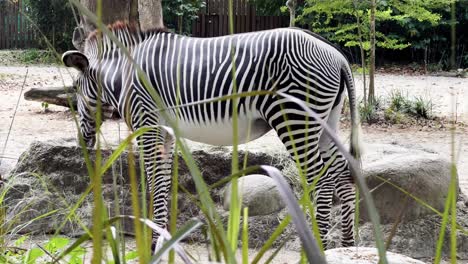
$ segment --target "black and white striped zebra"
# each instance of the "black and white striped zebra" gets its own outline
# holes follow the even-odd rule
[[[98,38],[94,33],[86,40],[84,54],[77,51],[68,51],[62,57],[64,64],[80,71],[76,84],[79,88],[78,107],[81,131],[88,146],[92,147],[95,142],[95,124],[92,113],[96,111],[98,84],[102,87],[101,102],[117,109],[132,130],[167,124],[169,118],[177,121],[182,136],[189,139],[214,145],[229,145],[233,144],[232,103],[237,101],[238,117],[238,138],[240,143],[255,139],[274,129],[291,155],[298,160],[309,184],[320,175],[314,194],[316,205],[316,218],[324,244],[329,227],[332,198],[335,192],[342,203],[342,246],[350,246],[354,244],[353,232],[355,189],[347,162],[330,139],[322,133],[323,128],[298,105],[283,97],[273,94],[245,97],[239,99],[195,104],[190,103],[231,95],[236,88],[238,93],[253,91],[276,91],[298,98],[330,125],[336,132],[344,99],[343,90],[347,87],[352,123],[351,147],[357,150],[359,119],[356,110],[356,98],[353,78],[349,65],[344,55],[326,41],[310,32],[299,29],[287,28],[212,38],[192,38],[158,30],[151,32],[141,32],[135,27],[120,22],[110,26],[111,30],[130,52],[133,59],[147,75],[153,87],[148,89],[144,87],[132,63],[109,37]],[[172,159],[174,140],[164,129],[156,129],[137,138],[142,147],[149,191],[153,200],[155,223],[164,228],[168,220],[168,194],[170,189]],[[167,119],[163,118],[149,91],[151,88],[158,93],[167,109]],[[232,68],[235,64],[235,83],[234,87]],[[328,161],[332,164],[321,173]],[[187,105],[176,110],[175,105]],[[102,54],[97,51],[102,43]],[[181,94],[177,100],[177,89]]]

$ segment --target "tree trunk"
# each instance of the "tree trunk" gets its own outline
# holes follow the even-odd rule
[[[375,76],[375,39],[376,35],[375,30],[375,18],[376,4],[376,0],[371,0],[370,21],[370,59],[369,80],[369,87],[368,102],[369,104],[373,104],[375,100],[375,84],[374,80]]]
[[[453,70],[457,69],[456,60],[456,22],[457,24],[456,15],[456,11],[455,13],[456,5],[456,1],[453,1],[451,5],[451,47],[450,66],[452,70]]]
[[[359,15],[358,10],[357,2],[358,1],[354,0],[353,3],[355,9],[357,22],[358,35],[359,39],[359,43],[361,62],[362,67],[363,83],[363,97],[364,105],[367,106],[367,94],[366,75],[366,65],[365,58],[366,60],[365,51],[363,47],[362,32],[361,28],[362,26]]]
[[[105,24],[110,24],[114,22],[119,20],[123,20],[133,22],[138,22],[137,4],[137,0],[102,0],[102,22]],[[73,36],[73,43],[75,47],[79,50],[83,50],[84,46],[84,41],[87,35],[96,29],[96,25],[87,17],[83,15],[80,15],[80,19],[81,21],[79,27],[75,28]],[[80,2],[85,8],[89,9],[92,13],[96,14],[97,0],[81,0]]]
[[[297,0],[289,0],[286,2],[286,6],[289,8],[290,16],[290,22],[289,26],[292,27],[296,26],[295,25],[296,12]]]
[[[161,0],[139,0],[138,5],[139,17],[140,27],[142,31],[158,28],[164,28]]]

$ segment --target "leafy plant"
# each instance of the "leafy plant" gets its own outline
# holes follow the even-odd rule
[[[404,96],[398,89],[397,91],[392,91],[390,97],[390,101],[389,108],[385,112],[387,120],[398,119],[402,119],[396,115],[404,114],[412,116],[418,118],[430,119],[432,114],[433,104],[431,100],[428,100],[420,96],[412,100]]]
[[[384,116],[385,120],[389,122],[394,124],[398,124],[402,123],[404,119],[404,115],[400,112],[399,111],[395,111],[391,108],[387,108],[384,112]]]
[[[433,105],[431,100],[427,100],[422,97],[417,97],[414,102],[414,112],[416,117],[425,118],[423,119],[428,119],[431,117],[432,109]]]
[[[164,18],[168,27],[173,28],[178,32],[184,34],[190,34],[191,32],[193,22],[198,19],[198,12],[206,6],[205,0],[162,0],[162,4],[163,8]]]
[[[377,109],[375,105],[373,104],[368,103],[366,104],[363,103],[359,104],[359,111],[361,119],[361,120],[366,122],[370,124],[374,123],[378,120]]]
[[[46,113],[49,111],[49,104],[46,102],[42,102],[41,105],[43,112]]]

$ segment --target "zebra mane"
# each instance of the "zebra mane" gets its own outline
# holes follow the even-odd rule
[[[107,26],[108,30],[112,32],[119,40],[125,47],[129,48],[136,45],[142,41],[146,38],[155,34],[169,32],[165,27],[161,28],[155,28],[148,30],[144,31],[140,30],[139,26],[136,22],[121,21],[117,21]],[[117,45],[105,34],[100,35],[98,30],[95,30],[88,35],[85,44],[85,52],[90,55],[97,55],[97,48],[98,42],[102,42],[103,52],[117,48]]]

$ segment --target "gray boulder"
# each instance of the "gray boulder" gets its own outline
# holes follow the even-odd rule
[[[21,233],[55,233],[60,226],[60,232],[64,234],[74,234],[81,230],[80,223],[90,227],[92,216],[92,194],[87,195],[70,220],[66,218],[71,208],[79,201],[91,182],[82,149],[76,146],[76,141],[61,140],[56,142],[34,142],[26,152],[21,155],[17,164],[10,173],[6,186],[8,190],[5,199],[9,220],[13,225],[17,226]],[[108,212],[114,215],[115,206],[119,204],[120,214],[132,214],[130,197],[128,153],[124,152],[119,160],[102,177],[103,198]],[[202,169],[203,178],[208,185],[216,183],[230,174],[231,162],[231,152],[225,148],[195,145],[192,149],[192,154],[198,167]],[[180,156],[179,161],[179,184],[194,195],[196,190],[192,176],[184,160]],[[280,160],[264,153],[247,153],[242,150],[239,154],[239,159],[243,160],[246,154],[248,159],[247,166],[276,163]],[[179,219],[188,219],[194,216],[200,216],[200,210],[188,199],[179,199]],[[215,201],[222,204],[223,185],[211,190],[211,194]],[[133,222],[125,219],[124,230],[128,232],[133,232]],[[102,150],[103,165],[112,154],[112,150]],[[88,150],[93,165],[96,155],[95,150]],[[138,166],[136,166],[136,175],[141,175]],[[138,153],[134,152],[135,160],[138,160]],[[117,185],[114,185],[114,174]]]
[[[248,175],[238,179],[238,195],[242,200],[242,207],[248,207],[249,216],[268,215],[279,211],[285,207],[285,204],[280,195],[275,181],[271,178],[264,175],[257,174],[253,175]],[[229,183],[225,190],[224,197],[224,210],[229,211],[231,203],[231,183]]]
[[[362,247],[352,247],[350,248],[336,248],[325,251],[326,260],[328,264],[372,264],[379,262],[379,258],[378,253],[376,248]],[[387,251],[386,254],[387,260],[389,264],[424,264],[424,262],[415,259],[399,254]]]
[[[22,154],[16,166],[10,174],[6,183],[7,190],[5,201],[7,209],[8,221],[18,228],[17,233],[54,233],[58,230],[62,233],[72,235],[81,232],[80,224],[91,226],[92,206],[92,194],[85,196],[82,203],[71,217],[67,218],[73,206],[79,201],[91,183],[81,148],[74,146],[66,146],[50,143],[34,142],[26,152]],[[112,214],[117,204],[120,208],[119,214],[132,214],[130,198],[128,175],[127,152],[122,155],[124,166],[120,167],[119,161],[103,175],[102,180],[103,197],[108,211]],[[132,231],[133,225],[131,221],[125,220],[123,225],[125,230]],[[104,162],[110,157],[111,151],[103,149],[102,154]],[[90,159],[95,161],[95,151],[89,151]],[[117,184],[113,185],[114,179]]]
[[[403,192],[392,186],[392,184],[397,186],[425,202],[437,210],[443,211],[450,181],[451,175],[451,163],[439,155],[420,150],[412,150],[393,145],[383,144],[370,145],[366,154],[363,158],[363,169],[369,189],[373,189],[372,194],[382,223],[392,223],[401,217],[401,221],[409,221],[417,219],[430,214],[435,213],[420,204]],[[365,203],[361,202],[361,219],[364,221],[370,221]],[[385,180],[391,183],[387,183],[383,180]]]

